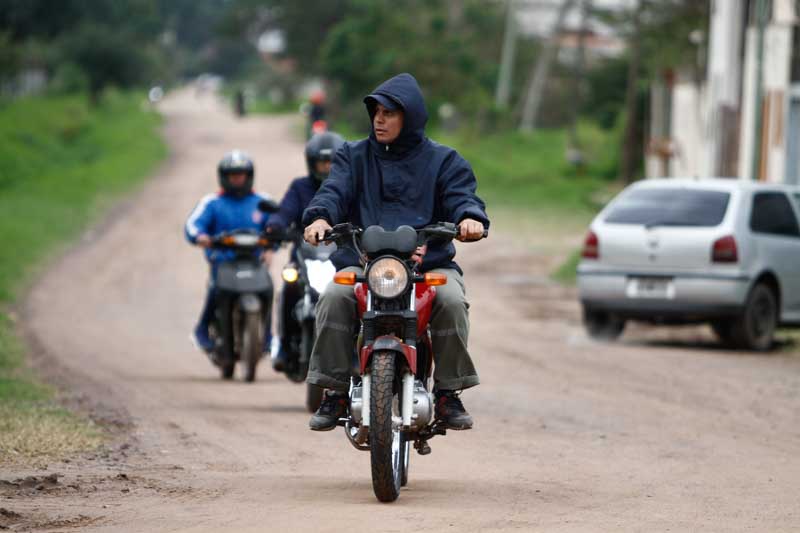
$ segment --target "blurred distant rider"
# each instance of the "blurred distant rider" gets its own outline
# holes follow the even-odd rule
[[[268,224],[270,228],[285,229],[293,225],[302,230],[302,214],[330,172],[333,156],[344,143],[344,139],[339,134],[332,132],[325,132],[313,136],[305,146],[305,153],[308,175],[293,180],[281,202],[279,211],[271,216]],[[273,367],[279,371],[284,370],[288,356],[285,349],[289,335],[288,329],[295,324],[290,315],[302,295],[297,284],[284,283],[281,294],[283,301],[279,308],[283,310],[283,316],[279,317],[280,350],[273,357]],[[295,248],[290,254],[293,261],[297,260]]]
[[[215,282],[218,264],[234,259],[235,252],[231,250],[215,250],[211,248],[212,236],[225,232],[241,229],[255,229],[261,231],[266,227],[268,215],[259,210],[258,203],[269,197],[253,192],[254,166],[252,159],[242,151],[234,150],[224,156],[217,166],[218,181],[221,188],[220,192],[205,196],[193,210],[185,224],[185,236],[190,243],[203,247],[210,266],[210,281],[200,318],[192,334],[192,340],[200,348],[210,354],[214,347],[209,335],[209,327],[216,308]],[[273,252],[268,250],[261,257],[269,265]],[[266,334],[264,351],[267,353],[271,336]],[[265,331],[270,332],[268,323]]]

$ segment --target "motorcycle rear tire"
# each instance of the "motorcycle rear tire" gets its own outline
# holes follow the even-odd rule
[[[241,359],[244,366],[244,381],[249,382],[255,382],[257,366],[262,354],[262,349],[261,318],[260,313],[250,312],[246,314],[243,332],[243,337]]]
[[[297,361],[292,364],[293,370],[287,370],[286,374],[289,380],[296,383],[301,383],[306,380],[309,368],[309,364],[314,342],[314,329],[313,322],[307,322],[302,325],[299,347],[299,353],[297,356]],[[307,391],[307,406],[310,405],[308,401],[311,390]],[[311,412],[315,412],[318,407],[317,403],[317,407]],[[321,403],[321,392],[319,398]]]
[[[222,379],[228,380],[232,379],[234,375],[235,365],[235,361],[221,361],[220,366],[220,372]]]
[[[370,417],[369,435],[372,479],[374,492],[380,502],[393,502],[398,498],[402,479],[402,448],[403,440],[401,432],[393,427],[393,416],[395,369],[395,352],[379,351],[373,354],[371,366]]]

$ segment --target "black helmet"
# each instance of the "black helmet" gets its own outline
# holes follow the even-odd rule
[[[323,132],[315,135],[306,143],[305,154],[309,174],[321,182],[327,178],[327,174],[322,174],[316,171],[316,163],[319,161],[331,161],[339,148],[342,147],[345,141],[342,136],[334,132]]]
[[[218,165],[218,177],[219,183],[225,193],[241,197],[250,193],[253,187],[254,171],[254,165],[252,159],[245,153],[239,150],[234,150],[225,155]],[[245,173],[247,177],[245,184],[240,187],[235,187],[230,184],[228,175],[236,173]]]

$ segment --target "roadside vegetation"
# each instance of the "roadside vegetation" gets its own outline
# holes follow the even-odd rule
[[[582,147],[582,164],[574,164],[567,160],[568,135],[566,129],[546,129],[527,135],[515,131],[481,136],[441,136],[437,139],[456,148],[471,164],[479,180],[479,192],[486,202],[496,227],[508,234],[521,227],[527,232],[541,233],[546,232],[566,237],[583,234],[586,226],[594,215],[610,198],[617,189],[618,152],[615,148],[620,133],[618,128],[607,132],[590,122],[580,122],[578,132]],[[569,285],[574,283],[579,254],[567,240],[559,247],[566,256],[562,265],[550,275],[556,282]]]
[[[38,382],[24,363],[24,347],[15,334],[13,304],[39,272],[85,228],[107,210],[113,201],[142,181],[167,153],[158,131],[160,119],[157,114],[142,108],[142,96],[131,93],[106,92],[99,104],[91,106],[84,95],[35,97],[0,102],[0,233],[5,239],[0,251],[0,463],[43,457],[59,456],[98,445],[102,440],[102,431],[90,422],[58,406],[53,389]]]

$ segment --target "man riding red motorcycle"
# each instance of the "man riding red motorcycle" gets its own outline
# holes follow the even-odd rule
[[[329,176],[304,213],[305,239],[316,246],[337,223],[348,222],[360,227],[377,226],[393,231],[404,225],[419,229],[438,222],[458,223],[460,241],[481,239],[489,225],[484,203],[476,194],[477,182],[470,166],[454,149],[429,141],[424,132],[427,116],[423,96],[415,79],[409,74],[401,74],[385,82],[363,100],[373,125],[369,139],[346,144],[337,153]],[[467,347],[469,326],[468,307],[461,270],[454,261],[455,249],[450,240],[432,240],[424,251],[419,273],[439,273],[447,276],[448,284],[438,287],[430,319],[430,333],[435,361],[435,414],[445,427],[452,429],[470,429],[474,423],[458,396],[460,391],[478,384],[479,380]],[[352,287],[330,284],[317,305],[317,339],[312,353],[308,382],[328,389],[323,403],[310,421],[310,429],[320,431],[332,430],[347,412],[355,334],[358,323],[357,300]],[[361,259],[352,248],[343,247],[331,258],[338,269],[363,274]]]

